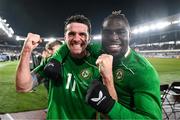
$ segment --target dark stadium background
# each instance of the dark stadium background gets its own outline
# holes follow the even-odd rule
[[[132,38],[130,42],[130,47],[143,55],[153,64],[158,72],[162,84],[167,84],[171,85],[172,82],[176,81],[180,82],[180,6],[180,0],[111,0],[107,1],[89,0],[78,0],[74,1],[60,0],[0,0],[0,119],[9,112],[12,117],[17,117],[15,113],[17,112],[41,110],[47,107],[47,94],[43,85],[42,85],[30,93],[24,94],[16,93],[15,88],[15,73],[24,40],[28,32],[39,33],[44,40],[58,39],[63,37],[64,21],[69,16],[76,14],[82,14],[88,17],[92,23],[92,32],[93,38],[92,42],[100,42],[99,34],[100,34],[101,23],[106,16],[110,14],[114,10],[122,10],[122,13],[125,14],[129,21],[132,29]],[[47,41],[41,44],[38,48],[34,50],[30,63],[32,70],[38,63],[38,55],[39,57]],[[38,117],[33,112],[29,119],[37,119]],[[173,114],[170,118],[174,119]]]

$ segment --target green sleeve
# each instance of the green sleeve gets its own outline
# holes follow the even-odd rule
[[[110,118],[115,119],[156,119],[161,120],[162,118],[161,108],[160,97],[159,82],[159,78],[156,72],[153,67],[149,67],[144,70],[140,69],[139,68],[138,74],[134,76],[134,78],[132,82],[133,96],[134,102],[133,102],[135,107],[131,108],[128,108],[122,105],[121,103],[117,102],[115,104],[111,110],[108,114]]]
[[[92,40],[89,44],[87,48],[87,49],[94,58],[98,58],[100,54],[101,55],[102,54],[101,47],[101,42],[99,41]]]
[[[69,50],[66,43],[64,44],[53,54],[51,58],[53,58],[60,62],[62,62],[65,58],[67,55],[68,53],[69,55]]]
[[[36,74],[37,78],[39,83],[41,83],[46,79],[43,79],[47,76],[43,73],[45,72],[43,71],[46,64],[48,60],[49,59],[46,59],[42,60],[41,64],[38,66],[32,71],[30,72]]]
[[[47,77],[46,76],[44,72],[44,68],[47,63],[52,59],[55,59],[59,61],[60,62],[62,62],[65,58],[69,51],[67,46],[68,45],[64,44],[54,53],[56,54],[54,54],[49,58],[43,60],[40,65],[35,68],[32,72],[36,74],[37,76],[38,82],[40,83],[44,81],[46,79],[43,79]]]

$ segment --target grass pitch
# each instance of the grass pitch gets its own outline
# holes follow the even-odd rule
[[[29,93],[17,93],[15,89],[15,75],[17,64],[18,62],[16,61],[14,62],[0,62],[0,113],[6,113],[23,111],[34,110],[45,108],[47,107],[47,92],[43,85],[39,86],[36,91]]]
[[[164,58],[165,59],[161,58],[148,58],[148,59],[153,65],[156,69],[159,75],[161,82],[161,84],[170,84],[174,81],[180,81],[180,59]]]
[[[44,86],[42,85],[38,87],[36,91],[29,93],[17,93],[15,89],[15,75],[16,69],[18,62],[16,61],[14,62],[0,62],[0,113],[7,113],[16,112],[33,110],[42,109],[47,107],[47,92]],[[159,74],[161,82],[161,84],[169,83],[169,84],[173,82],[174,81],[180,81],[180,59],[168,59],[152,58],[148,58],[148,59],[153,65],[156,69]]]

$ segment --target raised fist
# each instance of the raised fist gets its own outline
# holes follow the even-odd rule
[[[43,42],[42,41],[40,37],[40,35],[31,33],[28,33],[27,37],[24,43],[23,49],[27,51],[31,51],[30,52],[34,49],[39,45],[39,43]]]

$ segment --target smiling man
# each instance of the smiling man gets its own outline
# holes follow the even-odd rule
[[[91,107],[85,103],[85,97],[88,86],[91,81],[98,78],[99,74],[98,70],[95,66],[95,62],[97,58],[94,58],[91,54],[90,48],[92,47],[88,45],[90,40],[91,26],[90,22],[85,16],[81,15],[75,15],[67,19],[65,23],[65,32],[64,34],[65,44],[61,46],[59,50],[47,61],[47,63],[42,64],[36,68],[31,73],[29,67],[29,61],[30,55],[33,49],[37,47],[37,46],[41,41],[40,36],[36,34],[29,33],[23,47],[21,56],[17,71],[16,78],[16,88],[18,92],[27,92],[29,91],[41,83],[45,79],[49,79],[49,89],[48,108],[47,119],[96,119],[96,110]]]
[[[138,120],[147,119],[162,119],[161,109],[160,94],[160,83],[158,75],[156,71],[153,66],[149,63],[147,59],[137,53],[129,47],[130,33],[130,27],[128,21],[124,15],[119,13],[121,11],[116,11],[104,19],[102,26],[102,47],[104,54],[100,55],[96,62],[99,67],[100,72],[102,77],[103,84],[100,82],[93,82],[89,89],[87,94],[86,99],[91,106],[100,112],[104,113],[108,118],[115,119],[140,119]],[[96,98],[96,101],[93,99]]]

